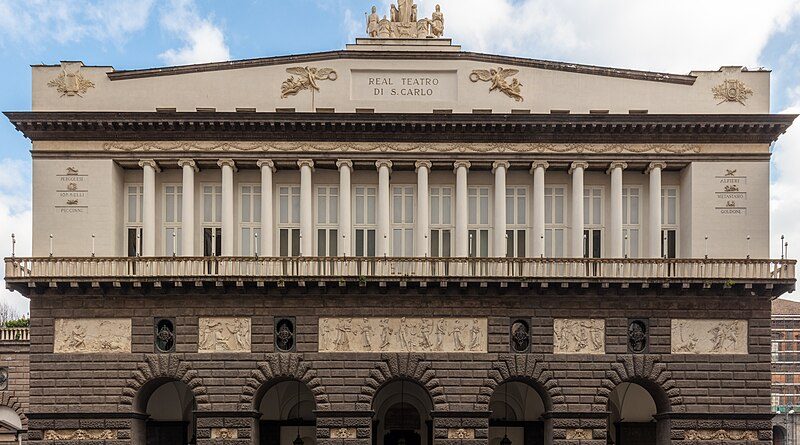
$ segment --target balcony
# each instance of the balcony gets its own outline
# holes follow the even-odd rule
[[[621,259],[469,258],[341,258],[319,257],[267,258],[243,257],[128,257],[105,258],[95,257],[69,258],[5,258],[5,277],[8,288],[29,295],[34,289],[74,287],[154,287],[191,285],[198,286],[305,286],[310,283],[321,287],[354,285],[365,286],[375,283],[382,287],[393,285],[406,287],[412,284],[424,287],[428,285],[470,287],[509,286],[567,289],[596,287],[600,289],[692,289],[717,293],[750,290],[775,296],[794,290],[796,261],[791,260],[723,259]]]
[[[29,328],[0,328],[0,343],[11,342],[26,342],[30,341]]]

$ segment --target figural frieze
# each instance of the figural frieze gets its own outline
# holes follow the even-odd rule
[[[515,78],[507,79],[519,73],[518,69],[507,69],[500,67],[496,69],[484,70],[473,70],[469,77],[470,81],[474,83],[480,81],[491,82],[489,92],[497,90],[518,102],[522,102],[524,99],[521,93],[522,84]]]
[[[721,101],[717,105],[727,102],[736,102],[746,106],[746,101],[754,92],[742,82],[735,79],[726,79],[720,84],[712,88],[713,97]]]
[[[63,441],[67,440],[71,441],[92,440],[117,440],[117,434],[113,431],[109,429],[75,429],[73,430],[46,430],[44,434],[44,440],[53,441]]]
[[[685,431],[685,440],[702,441],[754,441],[758,440],[758,432],[753,430],[726,430],[722,429],[714,430],[692,430],[694,429]]]
[[[748,320],[720,320],[698,319],[673,319],[671,326],[671,353],[676,354],[748,354],[747,338],[748,334]]]
[[[198,321],[199,333],[198,348],[198,352],[203,353],[226,352],[251,352],[251,322],[250,318],[229,317],[225,318],[211,318],[201,317]]]
[[[106,319],[56,319],[54,323],[54,353],[131,353],[131,319],[113,318]]]
[[[575,353],[588,354],[605,354],[605,320],[601,319],[554,319],[554,353],[559,354],[571,354]]]
[[[281,86],[281,98],[285,98],[289,96],[298,94],[300,91],[309,89],[313,92],[320,91],[318,81],[327,80],[335,81],[338,77],[335,70],[328,68],[319,68],[318,67],[292,67],[285,69],[288,73],[293,75],[284,81]]]
[[[369,317],[365,318],[319,318],[319,352],[452,352],[483,353],[487,352],[487,330],[488,322],[486,318],[427,318],[395,317],[391,318]]]

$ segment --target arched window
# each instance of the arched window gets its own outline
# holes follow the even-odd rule
[[[0,406],[0,443],[14,443],[18,442],[23,431],[23,427],[22,422],[17,412],[10,408],[5,406]]]

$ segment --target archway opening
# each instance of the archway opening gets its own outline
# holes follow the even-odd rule
[[[142,387],[138,393],[136,406],[138,412],[145,415],[145,419],[134,430],[134,436],[139,438],[139,442],[148,445],[161,445],[192,444],[196,443],[196,430],[195,413],[197,406],[194,395],[189,387],[181,381],[169,380],[158,380],[150,383]]]
[[[529,384],[516,381],[500,384],[495,390],[490,400],[489,437],[489,445],[532,445],[544,445],[547,435],[544,431],[549,430],[549,424],[544,415],[548,410],[545,401],[537,390]]]
[[[432,400],[427,390],[416,382],[405,379],[400,379],[389,382],[379,389],[373,399],[373,409],[375,414],[373,418],[372,445],[433,445],[431,412],[433,408]]]
[[[21,442],[23,430],[23,426],[21,418],[12,408],[5,406],[0,406],[0,443],[12,443]]]
[[[782,427],[778,425],[773,425],[773,445],[787,445],[787,437],[786,430]]]
[[[640,384],[631,382],[622,382],[610,394],[608,404],[609,415],[607,435],[607,443],[617,445],[662,445],[670,443],[669,420],[659,415],[669,411],[669,406],[664,394],[657,393],[655,398],[652,392]]]
[[[258,407],[260,413],[258,443],[262,445],[316,445],[316,419],[315,415],[316,403],[313,394],[305,384],[296,380],[289,380],[276,383],[270,386],[264,393],[260,400]]]

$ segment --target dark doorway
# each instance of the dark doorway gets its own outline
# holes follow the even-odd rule
[[[278,445],[294,442],[299,436],[304,445],[314,445],[316,440],[316,424],[314,412],[316,408],[314,396],[304,383],[294,380],[278,382],[269,387],[264,393],[258,406],[262,418],[258,423],[258,437],[257,444],[262,445]]]
[[[378,391],[373,399],[373,409],[376,415],[373,419],[372,440],[372,445],[432,445],[432,424],[430,415],[433,405],[430,396],[425,388],[415,382],[408,380],[396,380],[385,385]]]
[[[656,422],[625,422],[625,423],[615,423],[617,441],[615,445],[629,445],[652,444],[657,444]]]
[[[489,445],[498,445],[506,436],[513,445],[545,445],[545,427],[543,416],[546,410],[544,400],[534,388],[526,383],[520,382],[507,382],[498,386],[495,390],[490,401],[489,440]]]
[[[188,427],[188,422],[169,422],[147,421],[146,425],[147,435],[147,445],[185,444],[189,443],[187,435]]]

